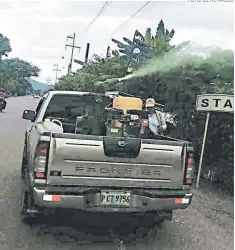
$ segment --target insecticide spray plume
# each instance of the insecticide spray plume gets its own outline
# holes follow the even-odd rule
[[[191,60],[192,61],[195,61],[192,59],[196,57],[176,54],[174,53],[169,53],[159,58],[154,59],[150,62],[149,63],[144,65],[132,74],[119,79],[119,82],[126,80],[128,80],[134,78],[142,77],[153,74],[157,73],[157,72],[161,73],[168,72],[184,64],[189,64]]]
[[[118,84],[116,83],[120,82],[119,78],[111,78],[113,79],[108,79],[103,83],[106,84]]]
[[[221,50],[217,47],[210,47],[197,45],[189,41],[186,41],[173,49],[169,52],[162,56],[153,59],[149,62],[141,67],[132,74],[119,79],[119,82],[130,79],[135,78],[142,77],[153,74],[160,73],[164,73],[169,72],[177,68],[192,64],[197,64],[198,60],[206,59],[206,58],[210,57]]]
[[[218,58],[221,58],[221,55],[216,59],[214,55],[220,51],[217,47],[213,48],[200,46],[194,44],[188,41],[179,45],[167,53],[146,63],[132,74],[125,76],[121,78],[114,78],[106,80],[103,84],[108,85],[114,85],[122,82],[126,80],[142,77],[158,73],[165,73],[173,71],[178,68],[184,68],[184,66],[195,65],[199,64],[205,60],[212,58],[214,60],[218,60]]]

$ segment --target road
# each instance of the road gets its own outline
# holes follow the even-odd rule
[[[38,100],[31,97],[18,97],[14,98],[9,98],[6,111],[0,114],[0,165],[1,169],[0,184],[0,250],[7,250],[19,249],[40,250],[44,247],[51,250],[55,249],[68,250],[78,249],[83,250],[101,249],[104,250],[121,249],[134,250],[145,249],[176,250],[190,249],[217,250],[222,249],[227,250],[234,249],[233,244],[233,199],[206,189],[194,190],[195,195],[191,207],[183,211],[177,211],[172,222],[166,222],[156,231],[156,235],[153,241],[146,243],[134,241],[130,243],[120,243],[120,235],[114,237],[110,237],[110,231],[108,225],[101,230],[94,230],[93,225],[88,228],[84,228],[83,233],[86,232],[87,238],[87,242],[82,242],[78,239],[82,236],[81,222],[74,217],[60,217],[51,224],[44,224],[31,227],[22,223],[19,215],[20,199],[22,185],[20,175],[21,160],[24,132],[28,122],[21,119],[23,110],[28,109],[35,109]],[[121,231],[129,225],[123,223]],[[96,221],[103,225],[103,221],[99,222],[97,217]],[[109,235],[108,242],[104,237]]]

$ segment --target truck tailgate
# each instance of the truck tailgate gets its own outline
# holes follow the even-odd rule
[[[183,185],[184,172],[185,166],[186,142],[142,139],[132,138],[122,138],[67,134],[52,134],[51,136],[47,172],[47,185],[74,186],[91,186],[130,187],[153,188],[165,188],[180,189]]]

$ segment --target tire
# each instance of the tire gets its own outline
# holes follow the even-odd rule
[[[22,195],[21,210],[21,218],[23,222],[27,224],[32,225],[36,223],[38,219],[38,209],[34,201],[33,196],[31,191],[26,191],[28,190],[23,189]],[[36,212],[31,212],[34,211]]]
[[[26,144],[24,144],[24,148],[23,153],[21,167],[21,177],[24,181],[25,177],[25,173],[27,166],[27,155],[26,148]]]
[[[162,219],[158,218],[151,217],[146,214],[142,214],[144,215],[138,217],[135,216],[131,219],[134,221],[131,221],[131,220],[124,224],[130,225],[125,227],[126,233],[125,233],[122,228],[122,233],[124,233],[122,240],[128,242],[135,242],[146,243],[150,242],[155,239],[157,232],[161,227],[161,223],[164,221]],[[128,219],[130,219],[132,215],[130,215]]]
[[[136,240],[142,242],[148,242],[146,243],[153,241],[155,239],[157,232],[161,227],[164,220],[157,220],[152,223],[150,223],[144,227],[139,227],[136,229],[136,233],[137,237]]]

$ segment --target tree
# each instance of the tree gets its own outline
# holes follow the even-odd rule
[[[57,88],[64,90],[68,90],[91,91],[102,91],[103,87],[96,82],[102,82],[108,79],[121,77],[125,74],[127,62],[127,58],[125,56],[119,57],[113,57],[105,59],[97,55],[94,55],[92,60],[88,63],[88,67],[85,67],[77,71],[74,76],[65,76],[59,79],[59,83]]]
[[[144,36],[137,30],[135,31],[133,41],[132,41],[125,37],[122,39],[127,43],[123,43],[115,39],[112,39],[113,42],[116,43],[119,49],[119,53],[127,55],[129,58],[129,66],[133,68],[137,68],[136,62],[139,62],[149,60],[154,57],[158,56],[165,53],[169,51],[175,47],[170,45],[170,42],[176,32],[172,29],[169,33],[169,30],[164,28],[164,23],[161,19],[158,25],[157,30],[154,37],[151,33],[151,29],[147,28]],[[119,55],[116,50],[111,53],[115,56]],[[140,51],[138,54],[133,53],[136,48]]]
[[[10,43],[10,40],[6,37],[4,37],[1,33],[0,36],[0,61],[4,55],[5,56],[7,57],[9,52],[11,52],[12,51]]]
[[[12,79],[8,81],[6,85],[5,91],[8,93],[10,93],[14,94],[18,91],[16,91],[16,87],[15,83],[13,79]]]
[[[27,92],[31,87],[31,86],[25,79],[25,77],[30,77],[34,76],[35,77],[39,75],[40,69],[37,67],[28,62],[18,58],[13,58],[9,59],[1,60],[0,65],[0,73],[1,71],[3,76],[2,79],[2,85],[6,90],[8,92],[12,92],[12,91],[18,94],[19,95],[23,95],[27,93]]]
[[[7,92],[12,93],[16,93],[19,95],[23,95],[27,93],[32,87],[25,79],[25,77],[36,77],[39,75],[40,69],[36,66],[28,62],[18,58],[4,59],[3,61],[2,57],[5,56],[7,57],[9,52],[11,52],[12,48],[11,50],[10,40],[6,37],[1,34],[0,35],[0,86],[4,88]]]
[[[153,48],[152,52],[152,56],[157,56],[161,54],[169,51],[175,47],[170,45],[170,42],[173,37],[175,33],[174,29],[172,29],[169,33],[169,30],[165,28],[163,20],[160,20],[159,25],[158,23],[157,30],[155,36],[151,34],[151,29],[149,28],[146,30],[145,37],[144,41],[148,44],[147,45]]]

